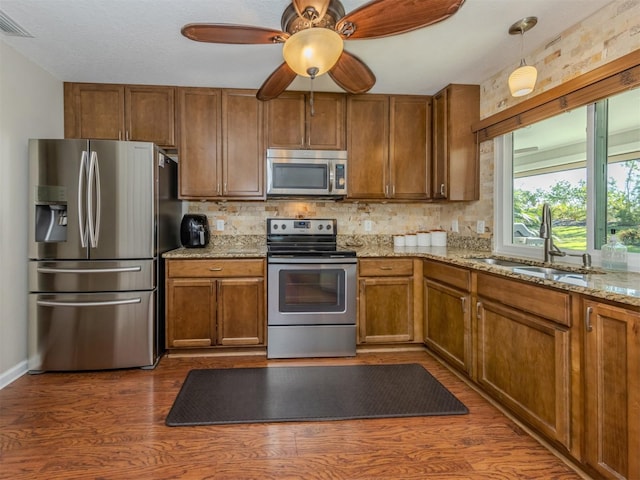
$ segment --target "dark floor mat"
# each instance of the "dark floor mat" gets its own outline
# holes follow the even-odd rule
[[[419,364],[280,367],[194,370],[190,371],[166,419],[166,425],[176,426],[295,421],[316,421],[370,418],[465,414],[469,411],[460,401]]]

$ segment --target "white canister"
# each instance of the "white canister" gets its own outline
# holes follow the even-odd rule
[[[431,234],[431,245],[434,246],[442,247],[446,247],[447,243],[447,235],[446,231],[432,231]]]
[[[417,235],[417,246],[425,247],[430,246],[431,246],[431,234],[428,232],[418,232]]]
[[[417,235],[415,234],[408,234],[404,236],[405,238],[405,245],[409,247],[410,246],[414,247],[417,246]]]
[[[397,235],[393,237],[395,247],[404,247],[405,245],[405,236],[403,235]]]

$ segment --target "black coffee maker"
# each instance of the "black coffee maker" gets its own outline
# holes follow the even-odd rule
[[[202,214],[185,214],[182,219],[181,224],[181,242],[184,247],[189,248],[202,248],[207,246],[210,240],[210,233],[207,216]]]

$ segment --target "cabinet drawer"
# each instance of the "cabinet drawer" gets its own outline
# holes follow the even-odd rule
[[[359,276],[413,276],[413,259],[361,259],[359,262]]]
[[[543,287],[531,285],[512,280],[479,273],[477,277],[477,287],[478,297],[490,298],[499,302],[567,326],[571,326],[570,317],[570,294]]]
[[[245,260],[239,259],[233,260],[167,260],[167,277],[174,277],[251,277],[264,275],[264,260],[247,259]]]
[[[433,261],[425,260],[423,264],[424,266],[424,277],[428,279],[447,284],[454,287],[458,288],[467,292],[471,290],[471,272],[466,269]]]

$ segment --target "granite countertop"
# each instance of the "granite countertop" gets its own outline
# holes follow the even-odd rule
[[[355,250],[358,258],[377,257],[415,257],[437,260],[467,268],[488,272],[591,296],[640,307],[640,273],[607,271],[597,268],[586,270],[577,266],[559,262],[548,264],[529,259],[492,255],[485,244],[458,242],[458,245],[445,247],[393,247],[391,236],[353,236],[338,238],[338,249]],[[214,237],[210,245],[204,248],[180,248],[164,253],[163,257],[169,259],[238,258],[265,258],[267,253],[265,237],[258,235]],[[551,267],[569,271],[568,275],[539,277],[515,272],[510,269],[477,261],[472,258],[494,257],[506,259],[515,259],[529,265]]]
[[[218,258],[265,258],[267,253],[266,242],[265,237],[261,235],[243,235],[239,236],[212,236],[209,245],[203,248],[185,248],[183,247],[163,253],[163,257],[169,259],[195,259]]]

